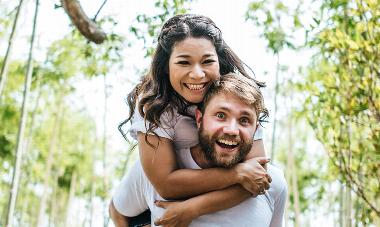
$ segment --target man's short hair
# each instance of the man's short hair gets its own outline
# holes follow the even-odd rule
[[[228,73],[228,74],[221,76],[220,80],[215,82],[210,88],[205,97],[203,101],[199,106],[199,108],[203,115],[208,103],[214,96],[221,93],[228,94],[232,94],[238,98],[244,103],[250,106],[255,109],[258,120],[261,124],[269,115],[269,111],[265,108],[263,96],[260,89],[257,85],[253,79],[244,76],[240,74],[234,73]]]

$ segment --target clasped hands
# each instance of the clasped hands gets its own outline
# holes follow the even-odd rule
[[[233,169],[236,174],[236,182],[242,186],[247,191],[251,193],[253,197],[255,197],[261,194],[265,194],[265,191],[270,188],[270,184],[272,180],[270,176],[266,170],[266,164],[271,160],[265,157],[258,157],[256,158],[252,158],[245,161],[236,165]],[[193,206],[191,206],[190,200],[185,200],[183,201],[155,201],[155,205],[162,208],[166,209],[164,215],[160,218],[154,221],[154,225],[160,225],[166,227],[184,227],[189,226],[193,219],[198,218],[197,209]]]

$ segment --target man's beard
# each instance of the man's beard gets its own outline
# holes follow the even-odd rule
[[[239,145],[239,149],[237,154],[235,154],[231,160],[226,160],[224,161],[219,158],[215,151],[216,141],[220,139],[225,139],[236,140],[236,136],[223,135],[219,135],[216,133],[211,136],[204,130],[203,126],[203,122],[201,122],[199,133],[199,139],[200,145],[202,149],[206,159],[215,167],[221,167],[228,168],[233,166],[242,161],[250,151],[252,147],[253,141],[253,137],[247,141],[240,140]]]

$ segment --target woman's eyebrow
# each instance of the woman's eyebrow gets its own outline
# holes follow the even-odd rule
[[[176,58],[191,58],[192,56],[188,54],[179,54],[174,57]],[[214,53],[207,53],[203,55],[202,58],[213,57],[218,56]]]

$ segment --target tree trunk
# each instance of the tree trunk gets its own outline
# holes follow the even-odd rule
[[[279,83],[278,85],[280,66],[280,58],[279,53],[276,54],[277,60],[276,66],[275,85],[274,103],[273,120],[272,141],[271,142],[271,160],[273,163],[276,146],[276,131],[277,121],[276,116],[278,107],[277,100],[278,95],[279,91]]]
[[[340,186],[339,191],[339,196],[338,194],[339,200],[339,217],[338,221],[339,223],[339,227],[343,227],[344,226],[343,223],[344,225],[343,218],[343,212],[344,214],[343,210],[344,210],[343,196],[344,192],[343,194],[344,189],[343,182]]]
[[[57,212],[57,193],[58,187],[57,183],[58,179],[58,175],[57,177],[56,173],[53,181],[54,183],[52,187],[52,193],[50,206],[49,223],[48,227],[52,226],[56,226],[55,224]]]
[[[75,194],[77,179],[77,174],[75,170],[74,170],[71,177],[70,187],[68,200],[67,203],[66,216],[65,221],[65,225],[63,226],[74,226],[74,223],[69,223],[71,207],[73,206],[71,206],[74,196],[75,198]]]
[[[34,107],[31,113],[31,118],[29,131],[25,144],[24,151],[28,152],[30,151],[30,147],[33,140],[33,135],[35,128],[35,118],[39,105],[42,94],[42,91],[41,84],[36,80],[38,84],[37,87],[38,91],[37,92],[37,96]]]
[[[83,36],[84,36],[89,40],[97,44],[98,44],[102,43],[105,39],[106,37],[106,33],[105,33],[86,15],[81,6],[78,0],[61,0],[62,5],[65,11],[68,15],[73,23],[77,28]]]
[[[107,84],[106,75],[103,75],[104,81],[104,103],[103,122],[103,169],[104,173],[103,180],[104,188],[104,192],[107,193],[108,189],[108,182],[107,163],[107,115],[107,111],[108,105],[107,101],[108,97],[107,90]],[[107,201],[103,201],[103,211],[104,219],[103,226],[106,227],[107,220],[108,216],[108,203]]]
[[[20,12],[22,8],[23,2],[23,0],[20,0],[19,2],[18,9],[17,9],[11,33],[9,38],[8,45],[6,52],[1,69],[0,74],[0,104],[1,102],[1,98],[5,83],[7,75],[9,60],[12,50],[14,37],[16,32],[17,24]]]
[[[289,217],[290,203],[290,187],[291,189],[290,185],[288,188],[287,199],[286,201],[284,215],[285,227],[288,227],[289,225],[289,221],[290,215]],[[285,176],[286,182],[290,182],[290,166],[289,155],[287,161],[286,165],[286,169]]]
[[[296,165],[294,155],[294,145],[292,133],[293,125],[293,121],[291,117],[289,117],[288,122],[288,133],[289,139],[288,137],[289,142],[288,153],[288,158],[289,166],[288,171],[290,171],[291,177],[291,187],[294,200],[295,224],[296,227],[300,227],[300,208],[299,195],[297,179],[298,180]],[[290,97],[289,108],[292,108],[292,97]]]
[[[91,183],[90,206],[90,215],[89,226],[92,227],[92,220],[94,209],[94,201],[96,189],[96,176],[95,172],[96,170],[95,161],[96,157],[95,156],[95,152],[92,152],[91,161],[92,167],[92,171],[91,175],[92,179]],[[94,138],[96,138],[96,135],[94,135]]]
[[[344,191],[344,227],[349,227],[353,226],[351,224],[351,190],[349,186],[347,184]]]
[[[46,204],[48,196],[48,194],[49,180],[51,176],[51,172],[53,163],[53,159],[55,151],[57,147],[58,139],[58,129],[60,121],[62,117],[62,95],[60,94],[61,97],[59,98],[58,103],[58,107],[56,115],[54,120],[53,127],[51,135],[51,139],[49,147],[48,155],[46,163],[46,169],[44,177],[43,189],[43,193],[40,202],[40,206],[38,218],[38,226],[42,226],[43,215],[45,214]]]
[[[292,191],[294,199],[295,220],[295,225],[296,227],[300,227],[300,208],[299,195],[297,179],[297,173],[295,165],[293,153],[292,149],[290,149],[289,154],[291,163],[292,171],[291,169],[292,179]]]
[[[26,123],[28,104],[30,86],[32,77],[33,65],[32,59],[33,59],[34,44],[36,29],[37,20],[39,4],[39,0],[36,0],[35,14],[34,17],[32,34],[31,38],[30,47],[27,65],[26,77],[24,85],[23,99],[22,104],[21,112],[21,116],[17,138],[16,153],[16,158],[13,172],[11,188],[9,199],[8,208],[8,215],[6,221],[6,226],[11,227],[13,218],[19,184],[20,172],[20,168],[22,161],[22,149],[24,142],[24,132]]]

